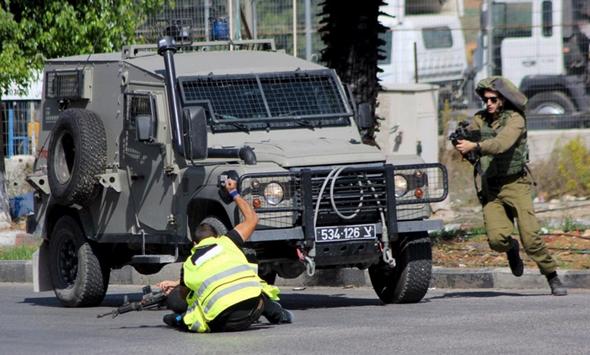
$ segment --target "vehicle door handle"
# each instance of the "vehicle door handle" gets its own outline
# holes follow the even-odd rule
[[[522,61],[522,64],[526,67],[530,67],[535,65],[536,64],[536,60],[525,60],[527,61]]]

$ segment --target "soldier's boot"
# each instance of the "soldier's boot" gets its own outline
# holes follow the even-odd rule
[[[522,260],[519,254],[519,244],[516,240],[511,238],[511,248],[506,252],[510,268],[513,275],[518,277],[522,276],[524,269],[524,265]]]
[[[552,295],[557,296],[563,296],[567,295],[567,290],[563,284],[561,282],[556,272],[553,272],[553,273],[546,275],[549,285],[550,286]]]

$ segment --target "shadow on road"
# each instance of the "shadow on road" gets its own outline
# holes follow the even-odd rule
[[[320,308],[352,307],[367,306],[380,306],[384,304],[377,298],[372,299],[360,298],[351,298],[345,294],[334,294],[330,295],[318,294],[311,294],[303,293],[301,294],[287,294],[281,295],[281,299],[280,303],[287,309],[300,310]]]
[[[128,296],[128,300],[131,302],[138,301],[142,299],[142,293],[119,293],[117,294],[107,294],[104,299],[100,306],[101,307],[117,307],[121,306],[124,302],[125,296]],[[29,304],[38,306],[53,307],[57,307],[61,308],[63,306],[57,298],[55,296],[51,297],[34,297],[24,298],[21,303],[25,304]]]
[[[437,296],[427,298],[426,301],[431,300],[449,298],[486,298],[506,296],[517,297],[524,297],[544,295],[545,294],[526,294],[509,292],[487,291],[468,291],[464,292],[450,292]]]

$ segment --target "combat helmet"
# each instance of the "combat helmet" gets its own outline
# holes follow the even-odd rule
[[[486,90],[493,90],[498,92],[519,111],[524,112],[525,110],[528,99],[510,80],[500,76],[492,76],[487,78],[480,80],[475,90],[478,95],[483,98],[484,92]]]

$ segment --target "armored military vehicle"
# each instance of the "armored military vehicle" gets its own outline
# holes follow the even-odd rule
[[[439,163],[423,164],[408,156],[391,163],[377,147],[362,144],[359,130],[370,122],[366,105],[355,106],[333,70],[275,51],[240,50],[239,42],[227,43],[234,51],[199,50],[198,46],[177,47],[172,39],[166,36],[155,46],[129,46],[120,53],[83,55],[49,60],[46,65],[42,106],[42,138],[49,142],[35,173],[27,179],[36,188],[36,212],[30,224],[44,239],[34,263],[34,280],[36,291],[52,289],[63,305],[73,307],[100,304],[108,288],[110,271],[131,264],[140,274],[155,274],[167,263],[184,260],[191,250],[190,234],[202,221],[211,224],[222,234],[241,220],[237,207],[220,192],[219,185],[223,178],[237,173],[240,193],[257,211],[260,221],[244,252],[259,264],[260,276],[272,283],[277,274],[287,279],[319,269],[353,267],[368,268],[376,293],[385,302],[418,302],[426,293],[431,277],[431,248],[427,231],[442,227],[441,221],[431,220],[429,203],[443,200],[447,194],[447,172]]]

